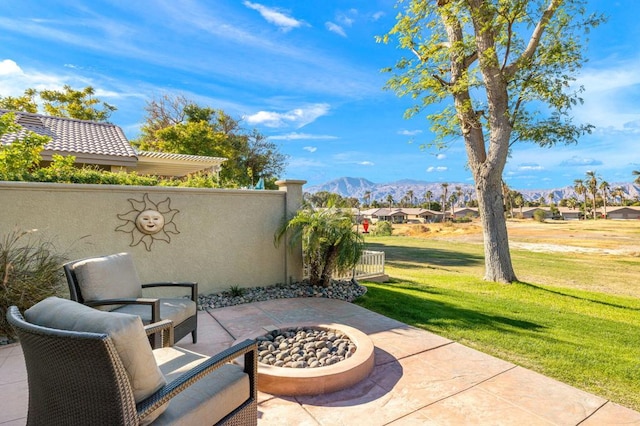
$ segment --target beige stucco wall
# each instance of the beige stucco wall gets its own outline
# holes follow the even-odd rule
[[[142,281],[198,281],[200,294],[208,294],[228,289],[232,286],[246,287],[261,286],[300,280],[302,276],[301,250],[291,252],[286,244],[274,247],[274,235],[284,216],[293,214],[302,201],[302,181],[279,181],[280,191],[227,190],[213,189],[51,184],[43,183],[0,182],[0,236],[15,229],[38,229],[38,234],[53,238],[60,250],[67,251],[70,259],[128,251],[132,254]],[[156,234],[148,251],[143,241],[131,247],[143,234],[115,230],[122,225],[126,230],[133,229],[133,222],[117,217],[129,213],[128,217],[134,217],[144,204],[145,193],[149,201],[176,212],[163,215],[177,227],[178,234],[168,234],[170,243],[156,238],[163,234]]]

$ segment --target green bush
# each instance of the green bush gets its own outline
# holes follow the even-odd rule
[[[542,223],[545,222],[546,214],[546,212],[540,209],[536,209],[533,214],[533,218],[537,221]]]
[[[375,228],[372,233],[373,235],[378,236],[391,236],[393,230],[392,225],[390,222],[386,221],[378,221],[375,226]]]
[[[6,313],[9,306],[15,305],[23,312],[38,302],[50,296],[62,294],[63,285],[63,275],[60,267],[66,259],[64,255],[58,253],[55,246],[51,240],[35,237],[32,231],[14,231],[0,238],[0,336],[5,336],[11,339],[15,337],[15,333],[6,320]]]

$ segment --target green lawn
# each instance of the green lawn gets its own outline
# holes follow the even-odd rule
[[[640,410],[640,291],[636,284],[640,271],[640,260],[636,257],[601,255],[578,255],[574,253],[540,253],[512,250],[514,266],[521,282],[509,285],[486,282],[482,280],[484,264],[481,244],[395,236],[391,237],[367,237],[367,249],[386,251],[386,272],[391,278],[391,282],[380,284],[367,282],[368,292],[355,303],[372,310],[541,373],[636,410]],[[600,282],[610,276],[610,282]]]

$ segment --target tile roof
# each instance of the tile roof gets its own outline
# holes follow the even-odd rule
[[[107,157],[116,157],[123,160],[137,161],[137,156],[135,151],[120,128],[114,124],[48,116],[23,112],[14,112],[16,116],[16,122],[25,128],[17,135],[24,134],[25,129],[43,135],[51,137],[51,141],[44,147],[45,151],[56,153],[75,155],[82,154],[90,156]],[[11,143],[16,135],[3,135],[0,142],[4,144]],[[0,116],[10,111],[0,109]]]
[[[43,160],[51,160],[53,154],[74,155],[78,164],[97,164],[111,166],[126,167],[129,171],[134,170],[141,174],[164,176],[183,176],[205,170],[218,171],[225,158],[156,152],[136,151],[129,142],[120,127],[112,124],[49,116],[18,111],[13,111],[16,116],[16,122],[23,127],[17,134],[7,134],[0,136],[0,144],[10,144],[18,137],[23,136],[27,130],[52,138],[41,153]],[[0,116],[11,111],[0,109]]]

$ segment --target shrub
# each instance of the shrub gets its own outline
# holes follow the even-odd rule
[[[375,228],[372,233],[376,236],[391,236],[393,231],[393,228],[391,223],[387,221],[378,221],[376,224]]]
[[[545,220],[546,216],[546,212],[540,209],[536,209],[533,214],[533,218],[537,221],[543,223]]]
[[[351,269],[359,262],[364,246],[364,240],[361,234],[356,232],[353,225],[353,218],[350,212],[331,207],[326,209],[316,210],[309,207],[300,210],[290,219],[284,221],[274,237],[276,247],[289,231],[289,243],[292,248],[297,246],[298,241],[302,241],[303,260],[309,271],[309,284],[330,287],[332,277],[335,272],[340,273]]]
[[[58,253],[52,241],[35,237],[32,231],[14,231],[0,238],[0,335],[13,339],[16,335],[6,319],[6,312],[9,306],[16,305],[22,312],[47,297],[60,294],[63,287],[63,276],[61,270],[61,265],[66,259],[64,255]]]

